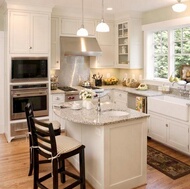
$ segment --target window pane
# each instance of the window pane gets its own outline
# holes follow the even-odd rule
[[[190,55],[188,56],[175,56],[175,65],[174,63],[175,69],[175,73],[176,77],[180,78],[180,74],[181,66],[184,65],[190,65]]]
[[[168,31],[159,31],[154,33],[154,56],[154,78],[163,78],[167,79],[168,77]]]
[[[182,34],[181,36],[182,32],[181,29],[176,29],[178,30],[175,30],[174,36],[174,40],[177,41],[181,41],[181,38]]]
[[[183,42],[183,51],[182,52],[186,54],[187,52],[189,55],[190,51],[190,41],[185,41],[187,42]]]
[[[174,53],[176,54],[180,54],[181,52],[181,42],[175,42],[174,45]]]
[[[154,77],[157,78],[163,78],[167,79],[168,77],[168,57],[166,56],[157,56],[155,57],[154,58]]]
[[[188,26],[187,28],[183,28],[183,40],[190,40],[190,28]]]

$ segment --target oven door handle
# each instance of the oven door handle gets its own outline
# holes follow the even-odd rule
[[[22,93],[15,93],[11,96],[16,97],[23,97],[36,96],[40,96],[47,95],[47,92],[43,92],[33,93],[29,92],[26,92]]]

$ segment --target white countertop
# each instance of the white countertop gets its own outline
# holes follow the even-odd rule
[[[64,108],[54,108],[53,110],[57,115],[66,120],[71,121],[77,123],[92,125],[99,126],[110,125],[108,124],[124,122],[134,119],[138,119],[150,116],[148,115],[128,108],[124,108],[118,107],[114,104],[110,103],[111,104],[106,104],[102,103],[101,106],[102,111],[100,112],[99,113],[96,109],[96,103],[94,104],[94,108],[88,110],[85,108],[80,109],[78,110],[74,110],[71,108],[72,104],[72,102],[66,102],[62,104]],[[116,110],[125,111],[129,113],[129,115],[125,116],[111,116],[105,115],[101,112],[108,111],[110,110]]]

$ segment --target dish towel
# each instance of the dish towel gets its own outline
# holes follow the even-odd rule
[[[140,112],[144,112],[144,97],[137,96],[136,99],[136,110]]]

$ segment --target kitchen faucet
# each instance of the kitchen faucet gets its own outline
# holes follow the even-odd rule
[[[101,112],[101,105],[100,98],[107,96],[108,96],[110,100],[110,96],[108,95],[109,91],[107,92],[102,95],[98,94],[98,100],[97,111],[100,112]]]

